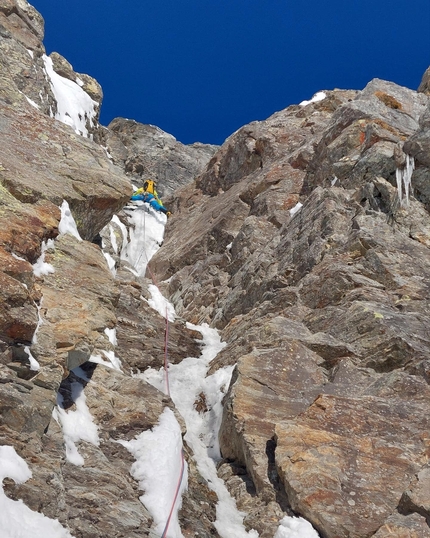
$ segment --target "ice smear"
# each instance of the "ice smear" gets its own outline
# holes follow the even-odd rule
[[[109,351],[103,350],[102,352],[105,356],[110,362],[113,368],[119,371],[121,371],[121,367],[122,367],[120,359],[115,355],[114,351]]]
[[[30,364],[30,370],[34,371],[38,371],[40,369],[40,365],[36,359],[35,359],[30,350],[29,346],[25,346],[24,349],[28,356]]]
[[[414,157],[407,154],[406,157],[406,163],[404,169],[396,168],[396,179],[398,195],[400,206],[409,206],[409,199],[411,184],[411,180],[413,172],[415,168],[415,164]],[[405,198],[403,198],[403,187],[404,189]]]
[[[105,251],[103,251],[103,254],[107,262],[109,269],[110,270],[113,277],[117,276],[116,275],[116,263],[115,261],[109,253]]]
[[[38,340],[37,335],[38,330],[39,332],[40,327],[43,323],[43,319],[41,314],[41,310],[43,301],[43,296],[38,303],[40,304],[34,303],[37,309],[38,315],[38,322],[35,331],[33,335],[32,342],[34,344],[36,344]]]
[[[120,358],[116,356],[114,351],[103,350],[100,352],[104,355],[105,359],[103,359],[101,355],[97,354],[93,354],[90,359],[89,362],[101,364],[107,367],[122,371],[122,364]],[[118,345],[116,334],[116,329],[114,328],[110,329],[106,327],[104,331],[108,338],[110,343],[114,346]]]
[[[140,276],[144,276],[146,272],[148,262],[159,248],[163,241],[164,229],[167,218],[165,215],[157,212],[142,202],[142,204],[137,204],[137,208],[130,211],[129,217],[130,229],[129,227],[130,240],[126,247],[121,253],[121,259],[127,260]]]
[[[121,222],[117,215],[114,215],[111,221],[111,222],[116,224],[120,229],[122,234],[122,242],[120,255],[122,256],[126,249],[129,242],[128,238],[128,234],[126,226]],[[112,242],[112,237],[111,240]],[[116,237],[115,240],[116,242]]]
[[[115,233],[114,229],[112,225],[109,225],[110,239],[112,247],[116,255],[118,252],[118,247]]]
[[[247,532],[243,524],[243,514],[237,510],[236,503],[229,493],[223,481],[217,476],[216,463],[220,458],[218,438],[222,406],[221,402],[230,382],[233,366],[218,370],[215,374],[206,377],[210,362],[225,345],[220,339],[218,332],[205,325],[199,326],[187,324],[189,328],[201,332],[203,345],[201,354],[199,358],[190,357],[182,360],[180,364],[169,365],[169,384],[171,397],[185,421],[187,426],[186,441],[192,448],[199,471],[210,487],[216,494],[218,498],[218,503],[216,508],[217,516],[215,527],[222,538],[258,538],[258,533],[254,530]],[[141,376],[160,390],[164,390],[164,370],[147,369]],[[195,409],[195,404],[201,398],[205,399],[208,412],[200,413]]]
[[[165,298],[161,293],[157,286],[153,285],[149,285],[148,289],[151,294],[151,299],[148,300],[148,304],[154,309],[162,316],[165,318],[166,316],[170,322],[174,322],[176,315],[173,305],[168,301]]]
[[[118,342],[117,343],[116,330],[115,328],[109,329],[110,328],[105,328],[104,332],[108,337],[109,340],[112,345],[117,346]]]
[[[169,365],[169,392],[176,406],[186,422],[187,428],[186,440],[193,450],[199,471],[218,497],[216,528],[222,538],[258,538],[258,533],[253,530],[248,533],[243,524],[244,514],[238,511],[235,501],[230,495],[223,481],[217,476],[216,461],[220,458],[218,438],[222,406],[221,402],[230,381],[233,366],[221,369],[211,376],[206,377],[209,364],[225,344],[221,342],[217,331],[206,326],[196,326],[188,324],[189,328],[199,331],[203,334],[202,353],[199,358],[187,358],[177,365]],[[147,264],[162,242],[166,218],[145,207],[130,211],[130,240],[125,251],[121,257],[128,260],[140,275],[145,274]],[[171,319],[175,318],[174,308],[161,294],[156,285],[150,287],[151,293],[151,304],[161,315],[166,316]],[[140,375],[163,392],[165,388],[164,367],[159,370],[149,369]],[[195,410],[195,402],[201,397],[205,398],[208,406],[208,412],[201,414]],[[155,493],[152,500],[155,505],[159,505],[160,501]]]
[[[103,365],[109,368],[115,369],[121,372],[122,368],[122,365],[120,360],[113,351],[109,351],[103,350],[102,352],[107,360],[103,359],[101,355],[97,354],[91,355],[89,362]]]
[[[39,105],[32,100],[27,96],[24,94],[25,97],[28,103],[35,108],[40,109]]]

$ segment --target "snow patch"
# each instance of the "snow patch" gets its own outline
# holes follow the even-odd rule
[[[275,538],[318,538],[319,536],[312,526],[309,522],[300,517],[290,517],[286,516],[281,520],[280,525],[274,537]]]
[[[65,234],[70,234],[77,238],[78,240],[83,241],[77,229],[76,223],[70,210],[68,202],[64,199],[62,205],[60,206],[61,214],[61,219],[58,227],[60,235]]]
[[[303,204],[299,202],[294,206],[294,207],[290,209],[290,213],[291,217],[295,215],[303,206]]]
[[[64,407],[64,397],[60,394],[57,395],[57,405],[53,412],[53,418],[61,425],[66,447],[66,457],[68,461],[75,465],[80,466],[84,465],[84,459],[78,451],[77,444],[81,441],[85,441],[99,447],[98,426],[93,422],[93,418],[86,403],[86,397],[82,385],[76,381],[71,384],[71,396],[75,404],[76,409],[67,411]]]
[[[4,493],[2,483],[3,479],[7,477],[12,479],[18,484],[24,483],[32,477],[32,473],[25,460],[18,455],[12,446],[5,445],[0,447],[0,536],[6,538],[33,538],[37,536],[42,536],[45,538],[73,538],[69,531],[64,528],[58,521],[49,518],[40,513],[33,511],[24,504],[22,500],[15,501],[8,498]]]
[[[306,100],[299,103],[299,106],[306,106],[309,104],[313,103],[318,102],[326,98],[327,96],[325,92],[317,92],[312,98],[311,100]]]
[[[137,459],[131,468],[131,474],[139,483],[140,489],[146,492],[140,497],[141,501],[150,512],[154,520],[153,532],[170,538],[183,538],[178,519],[178,512],[182,503],[182,494],[186,488],[188,477],[187,463],[182,468],[182,444],[181,429],[171,409],[165,408],[159,419],[158,424],[151,430],[143,432],[132,441],[118,441]],[[179,492],[177,496],[172,517],[166,534],[164,532],[175,497],[176,491],[180,481]]]
[[[88,137],[87,120],[92,128],[96,117],[96,110],[98,103],[92,100],[90,96],[76,83],[68,79],[61,76],[54,71],[52,59],[43,54],[43,59],[46,73],[53,93],[57,103],[57,111],[54,117],[63,123],[72,127],[77,134]]]
[[[41,254],[33,266],[33,272],[36,277],[40,277],[43,275],[47,275],[55,272],[55,268],[51,264],[44,262],[46,250],[54,250],[55,248],[54,240],[50,239],[46,243],[42,240],[41,250]]]

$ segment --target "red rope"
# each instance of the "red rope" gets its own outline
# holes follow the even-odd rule
[[[166,313],[165,318],[166,322],[165,327],[165,331],[164,354],[164,364],[165,376],[166,392],[169,397],[170,397],[169,377],[168,374],[168,334],[169,326],[168,313],[167,302],[166,304]]]
[[[185,470],[185,461],[183,449],[181,449],[181,469],[173,501],[167,521],[161,538],[166,538],[179,493]],[[168,370],[168,346],[169,330],[168,307],[166,301],[165,328],[164,351],[164,365],[165,375],[166,393],[170,398],[170,392]],[[156,279],[149,266],[149,261],[144,247],[144,252],[147,263],[147,268],[150,274],[153,283],[161,293]],[[144,239],[146,235],[146,221],[144,215]]]
[[[167,534],[166,534],[168,530],[173,512],[179,493],[184,473],[185,467],[185,460],[183,450],[181,450],[181,470],[176,490],[173,503],[170,511],[168,519],[161,538],[165,538]]]

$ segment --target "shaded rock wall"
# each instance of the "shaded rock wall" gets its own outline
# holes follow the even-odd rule
[[[176,140],[173,136],[152,125],[145,125],[132,120],[121,118],[115,118],[104,132],[104,143],[116,163],[123,167],[133,183],[136,187],[142,186],[145,179],[151,178],[157,181],[157,189],[160,195],[166,197],[173,194],[174,190],[191,182],[204,168],[216,150],[217,146],[206,144],[197,143],[185,145]]]

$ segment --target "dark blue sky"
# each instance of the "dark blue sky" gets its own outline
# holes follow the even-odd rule
[[[426,69],[430,64],[430,0],[329,0],[325,1],[273,0],[29,0],[45,19],[45,45],[47,53],[60,52],[73,66],[75,71],[93,76],[103,86],[104,96],[101,112],[101,124],[106,125],[114,118],[120,116],[155,125],[172,134],[183,143],[202,142],[219,144],[235,130],[249,122],[266,118],[276,111],[311,98],[316,91],[338,88],[361,89],[375,76],[416,90]]]

